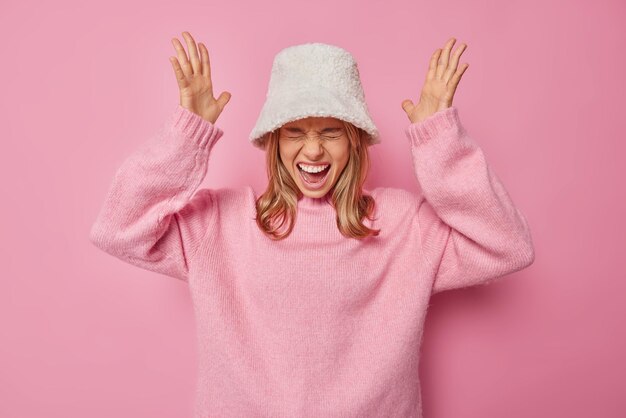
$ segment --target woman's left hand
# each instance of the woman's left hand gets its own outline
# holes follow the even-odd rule
[[[408,99],[404,100],[401,105],[412,123],[421,122],[438,111],[451,107],[454,94],[461,77],[470,64],[465,63],[458,68],[459,58],[468,45],[462,43],[455,51],[450,59],[450,52],[456,40],[453,36],[446,44],[442,51],[441,47],[435,51],[431,57],[429,68],[424,85],[422,89],[418,103],[415,106],[412,101]]]

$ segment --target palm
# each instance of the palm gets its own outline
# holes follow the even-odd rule
[[[446,80],[435,79],[426,81],[424,85],[420,94],[419,103],[431,103],[434,105],[439,105],[439,103],[450,103],[452,100],[454,91],[449,88],[449,84],[444,81]]]
[[[186,79],[187,83],[182,87],[180,89],[181,106],[191,109],[204,109],[204,115],[208,119],[212,121],[216,120],[221,111],[217,101],[213,96],[212,86],[209,80],[204,76],[196,74]]]
[[[440,111],[452,106],[453,97],[461,77],[470,64],[465,63],[459,69],[458,62],[460,57],[467,45],[463,44],[457,48],[453,56],[450,59],[450,51],[456,40],[455,38],[451,38],[447,43],[444,49],[437,49],[431,57],[429,68],[420,96],[418,104],[414,105],[412,101],[407,99],[402,102],[402,106],[410,120],[413,123],[421,122],[436,112]]]

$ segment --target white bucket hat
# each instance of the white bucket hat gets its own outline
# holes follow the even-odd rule
[[[366,131],[368,146],[380,142],[379,133],[368,111],[356,61],[348,51],[337,46],[321,43],[307,43],[288,47],[280,51],[274,58],[266,99],[255,126],[248,137],[254,146],[264,150],[264,136],[288,122],[311,116],[326,117],[334,117],[352,124]]]

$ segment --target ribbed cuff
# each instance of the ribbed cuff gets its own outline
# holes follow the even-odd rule
[[[189,110],[178,104],[173,116],[172,122],[174,127],[181,130],[186,136],[200,146],[203,147],[208,145],[211,146],[223,135],[223,131],[211,122],[204,119],[199,115]]]
[[[437,112],[420,122],[410,124],[405,130],[406,135],[417,145],[419,145],[440,134],[444,131],[456,126],[460,126],[460,120],[457,108],[452,106]]]

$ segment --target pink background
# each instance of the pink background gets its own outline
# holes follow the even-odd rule
[[[0,286],[0,417],[190,417],[195,379],[195,340],[191,299],[184,282],[132,267],[94,248],[87,238],[118,164],[157,130],[178,103],[178,90],[168,57],[175,54],[170,40],[186,29],[209,48],[216,93],[228,89],[233,97],[217,123],[226,133],[215,148],[203,187],[235,187],[249,183],[259,192],[266,184],[263,153],[250,145],[247,138],[263,102],[274,54],[288,45],[311,41],[334,43],[347,49],[356,57],[372,115],[382,135],[382,143],[372,148],[373,165],[367,185],[399,187],[418,192],[403,131],[409,120],[399,104],[407,97],[417,101],[431,53],[453,36],[469,45],[461,60],[470,64],[458,87],[454,103],[470,135],[481,144],[491,164],[530,223],[536,248],[535,264],[494,286],[450,291],[433,297],[428,315],[421,366],[425,417],[626,417],[625,379],[625,196],[623,159],[626,149],[624,27],[626,4],[622,0],[580,1],[350,1],[196,2],[112,1],[99,3],[63,0],[43,3],[3,1],[0,11],[2,50],[0,110],[2,133],[1,277]]]

